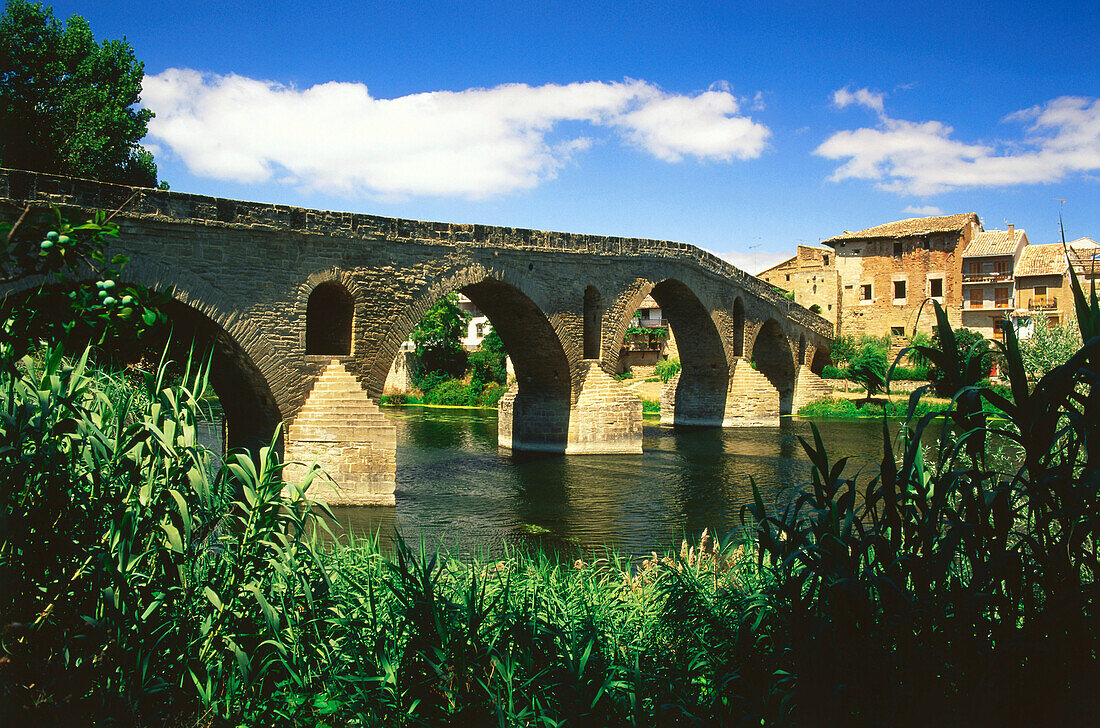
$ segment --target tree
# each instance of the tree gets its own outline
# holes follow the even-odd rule
[[[471,377],[471,384],[480,389],[491,383],[505,384],[507,379],[506,354],[503,343],[495,329],[491,329],[487,335],[483,338],[478,350],[469,355],[469,366]]]
[[[421,366],[421,376],[426,376],[434,372],[442,372],[451,377],[461,377],[466,371],[467,355],[461,343],[469,320],[468,315],[457,306],[457,296],[452,294],[439,300],[427,311],[409,336],[417,346],[417,353]]]
[[[157,186],[157,170],[151,153],[138,146],[154,113],[137,107],[144,72],[143,63],[136,61],[131,45],[123,39],[97,44],[86,19],[74,14],[64,27],[53,15],[52,9],[24,0],[8,0],[0,25],[0,166],[87,178],[135,186]]]
[[[849,380],[866,388],[868,401],[885,386],[885,380],[887,369],[886,358],[884,349],[868,342],[850,359],[846,375]]]
[[[1033,332],[1030,337],[1021,340],[1020,349],[1025,371],[1029,379],[1038,379],[1069,360],[1082,346],[1080,330],[1075,321],[1070,320],[1060,324],[1050,322],[1044,314],[1040,312],[1033,319]]]

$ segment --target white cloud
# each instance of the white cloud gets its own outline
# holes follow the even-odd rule
[[[960,188],[996,187],[1058,181],[1071,174],[1100,171],[1100,99],[1067,96],[1051,100],[1045,104],[1009,114],[1004,121],[1029,123],[1022,138],[993,144],[968,144],[953,137],[953,128],[939,121],[913,122],[894,119],[882,114],[878,127],[841,131],[828,138],[813,153],[828,159],[847,160],[831,175],[830,180],[859,179],[874,180],[879,188],[905,194],[929,195]]]
[[[909,205],[902,210],[903,213],[916,215],[917,216],[939,216],[944,214],[942,209],[933,205],[929,205],[919,206]]]
[[[873,92],[866,88],[857,89],[853,91],[850,87],[836,90],[833,94],[832,101],[835,107],[842,108],[855,104],[863,106],[876,112],[880,115],[884,113],[884,102],[885,94]]]
[[[542,85],[510,84],[490,88],[422,93],[390,99],[373,98],[364,84],[331,82],[304,89],[235,75],[212,75],[186,69],[170,69],[144,80],[142,101],[157,114],[148,127],[152,140],[177,154],[194,174],[242,182],[278,181],[335,194],[396,196],[416,194],[480,198],[534,187],[555,176],[559,168],[594,145],[591,136],[555,137],[555,128],[566,121],[613,129],[628,143],[664,161],[675,162],[687,157],[712,161],[755,158],[761,155],[770,130],[740,113],[739,102],[724,83],[696,95],[672,94],[641,80]]]

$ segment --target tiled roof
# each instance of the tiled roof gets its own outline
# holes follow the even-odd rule
[[[1015,276],[1063,275],[1067,268],[1064,250],[1062,244],[1045,244],[1041,245],[1029,245],[1024,247],[1019,260],[1015,268]]]
[[[1024,235],[1024,230],[990,230],[976,233],[963,253],[963,257],[998,256],[1013,255]]]
[[[1088,238],[1081,238],[1067,244],[1069,257],[1078,273],[1091,272],[1095,270],[1100,271],[1100,258],[1093,258],[1100,255],[1100,245]]]
[[[914,218],[897,221],[855,232],[847,232],[824,241],[824,244],[835,246],[837,242],[848,240],[876,238],[897,238],[939,232],[952,232],[961,230],[969,224],[979,224],[978,216],[974,213],[963,213],[954,215]]]

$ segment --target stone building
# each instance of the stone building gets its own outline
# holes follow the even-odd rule
[[[1029,245],[1026,233],[1009,225],[1007,230],[982,231],[975,234],[962,253],[962,308],[961,323],[963,327],[979,332],[987,339],[1003,339],[1002,322],[1011,319],[1015,306],[1014,280],[1016,267],[1022,252]]]
[[[799,245],[794,256],[760,273],[758,277],[774,286],[794,295],[794,300],[825,318],[835,325],[839,315],[839,291],[835,253],[833,249]]]
[[[846,232],[825,241],[836,253],[835,262],[839,286],[837,334],[881,336],[888,333],[898,337],[911,335],[914,330],[931,332],[936,317],[928,306],[917,320],[923,304],[930,298],[945,307],[952,325],[960,326],[962,309],[961,254],[982,228],[975,212],[953,215],[906,219],[854,232]]]

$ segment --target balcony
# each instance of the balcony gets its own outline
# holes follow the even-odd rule
[[[988,301],[984,300],[980,301],[964,300],[962,309],[966,311],[977,310],[987,310],[991,311],[1001,309],[1008,309],[1012,307],[1012,303],[1010,299],[1001,299],[994,301]]]
[[[1058,302],[1056,297],[1036,297],[1028,301],[1028,310],[1056,310],[1058,307]]]
[[[655,319],[645,318],[643,319],[634,319],[631,323],[631,327],[651,329],[663,328],[668,325],[665,319]]]
[[[964,272],[962,278],[963,284],[972,283],[990,283],[1009,282],[1013,280],[1013,273],[1010,271],[988,271],[984,272]]]

